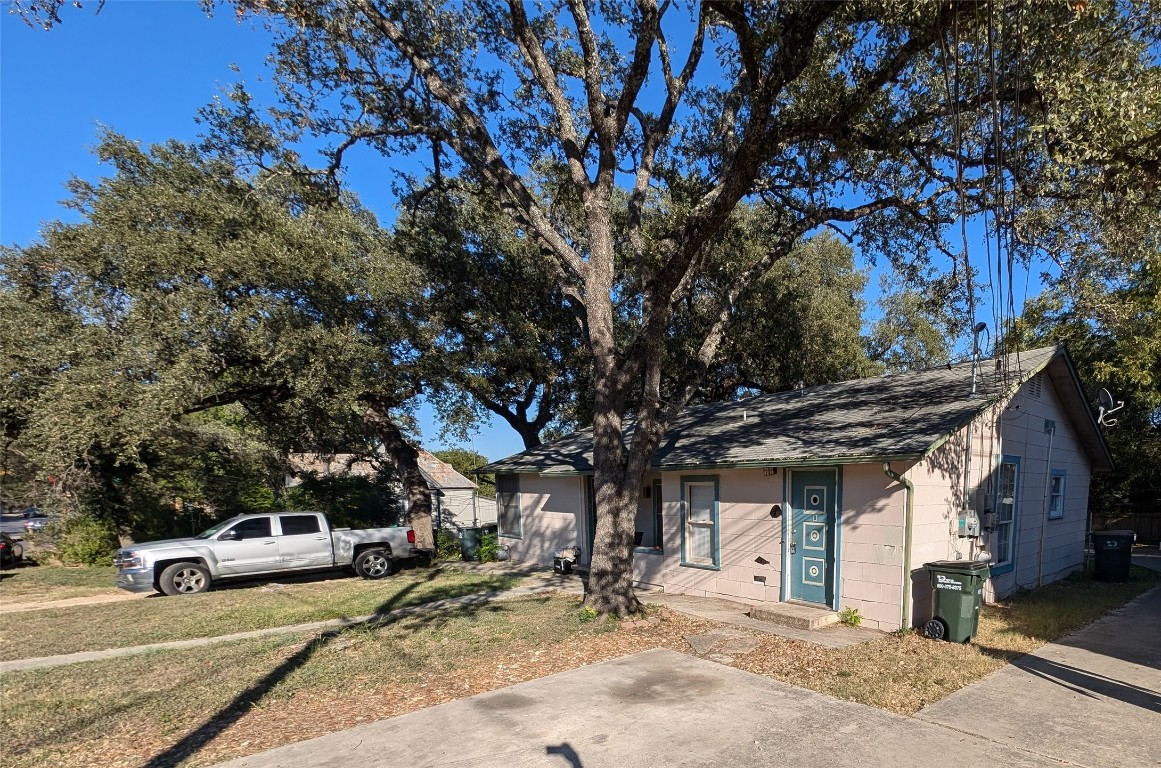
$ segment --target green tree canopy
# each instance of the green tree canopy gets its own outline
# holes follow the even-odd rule
[[[0,280],[0,329],[7,350],[3,415],[9,437],[43,476],[104,482],[98,497],[109,502],[112,514],[131,505],[119,500],[126,477],[144,478],[157,452],[171,456],[191,431],[205,437],[222,422],[193,417],[237,404],[270,442],[282,449],[333,450],[380,443],[421,486],[413,448],[402,433],[404,409],[422,386],[422,375],[413,364],[411,315],[399,310],[418,295],[416,270],[383,250],[387,238],[350,197],[337,201],[300,169],[280,164],[249,177],[238,172],[236,157],[174,141],[145,150],[121,136],[106,132],[98,148],[99,157],[113,166],[115,174],[96,183],[72,180],[70,205],[82,214],[82,223],[48,225],[43,241],[23,248],[4,248]]]

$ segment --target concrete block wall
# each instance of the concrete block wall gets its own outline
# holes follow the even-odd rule
[[[853,608],[858,610],[865,626],[885,630],[896,630],[900,624],[902,589],[904,486],[884,475],[881,464],[845,465],[842,474],[842,522],[839,575],[840,583],[840,608]]]
[[[664,555],[638,553],[635,559],[635,577],[640,583],[663,587],[667,592],[702,596],[711,595],[754,602],[777,601],[780,593],[782,520],[770,517],[770,507],[783,501],[783,477],[781,469],[777,474],[767,474],[762,469],[710,471],[699,473],[662,473]],[[682,477],[717,477],[719,493],[719,570],[681,565],[681,485]]]

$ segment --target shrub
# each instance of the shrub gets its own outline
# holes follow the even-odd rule
[[[480,539],[479,556],[480,563],[486,563],[496,561],[499,547],[498,537],[496,533],[492,532],[483,533]]]
[[[842,610],[839,614],[839,618],[842,623],[852,627],[858,627],[861,623],[863,618],[857,609],[848,607]]]
[[[106,523],[87,516],[73,516],[55,526],[50,533],[54,535],[58,556],[67,565],[109,565],[117,548],[116,538],[112,527]]]
[[[449,532],[441,529],[435,533],[436,555],[437,560],[458,560],[461,556],[461,542],[456,536]]]

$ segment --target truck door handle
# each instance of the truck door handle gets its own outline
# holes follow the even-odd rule
[[[264,546],[265,545],[272,545],[276,543],[276,542],[272,540],[270,541],[266,541],[262,542]]]
[[[323,536],[319,536],[315,537],[316,542],[317,541],[323,541],[327,540],[327,538]]]

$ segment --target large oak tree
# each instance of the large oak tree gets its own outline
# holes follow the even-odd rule
[[[807,234],[830,224],[855,234],[866,253],[878,252],[906,266],[941,251],[957,260],[957,277],[972,291],[966,246],[947,225],[985,208],[1004,212],[1013,188],[1026,197],[1069,193],[1070,168],[1091,169],[1090,182],[1119,185],[1147,168],[1149,132],[1157,129],[1153,52],[1161,24],[1151,2],[1003,5],[981,2],[704,2],[687,5],[652,2],[471,3],[293,0],[240,0],[238,7],[273,18],[288,113],[337,138],[333,162],[358,141],[391,153],[431,146],[434,174],[459,174],[491,190],[518,235],[532,241],[554,274],[563,302],[579,316],[593,364],[594,467],[598,518],[588,600],[599,610],[621,614],[636,609],[630,569],[636,492],[666,427],[694,393],[720,346],[739,297]],[[700,293],[710,247],[738,203],[750,196],[767,202],[782,223],[761,257],[732,265],[712,321],[699,329],[680,389],[663,388],[666,339],[679,304]],[[1074,115],[1078,89],[1094,88],[1120,100],[1122,131],[1091,127]],[[563,166],[584,215],[580,233],[561,222],[544,188],[544,168]],[[648,210],[660,194],[672,208],[666,229],[650,232]],[[619,263],[633,274],[632,297],[620,296]],[[630,402],[635,429],[625,430]]]
[[[205,148],[173,141],[145,149],[117,134],[105,133],[96,152],[115,172],[95,183],[74,179],[68,204],[82,214],[79,223],[48,223],[41,242],[0,250],[0,339],[5,349],[0,408],[9,445],[60,489],[79,491],[84,479],[97,483],[106,508],[124,530],[131,524],[130,511],[114,502],[129,481],[147,476],[159,453],[175,454],[182,440],[201,446],[219,424],[194,416],[240,406],[269,442],[285,450],[333,451],[382,446],[404,482],[420,546],[431,547],[430,494],[419,470],[416,449],[405,432],[407,407],[424,386],[425,376],[411,340],[422,338],[419,272],[387,251],[387,236],[353,198],[339,199],[285,157],[252,174],[242,173],[236,147],[209,141]]]
[[[332,168],[340,168],[350,147],[363,142],[388,155],[430,153],[429,165],[417,178],[457,176],[489,190],[510,221],[513,234],[531,242],[552,274],[564,305],[577,316],[591,361],[597,527],[588,598],[599,612],[634,611],[631,562],[637,489],[668,424],[693,395],[724,342],[738,299],[807,235],[830,226],[855,239],[865,255],[886,257],[905,275],[926,274],[932,258],[947,278],[938,284],[968,296],[969,322],[976,288],[964,221],[986,210],[1006,245],[986,276],[1011,297],[1014,256],[1030,259],[1045,245],[1034,214],[1094,205],[1149,206],[1158,175],[1160,12],[1154,0],[1088,0],[1074,3],[896,0],[658,3],[654,0],[441,3],[434,0],[234,0],[237,9],[271,19],[287,120],[333,138]],[[665,368],[672,335],[690,330],[673,321],[683,303],[703,296],[710,248],[742,200],[762,201],[781,222],[761,255],[715,276],[715,309],[684,343],[694,350],[677,373]],[[559,167],[582,214],[579,228],[553,204]],[[659,230],[649,212],[661,200],[668,209]],[[1046,228],[1068,236],[1072,224],[1063,216]],[[53,22],[58,1],[40,19]]]

